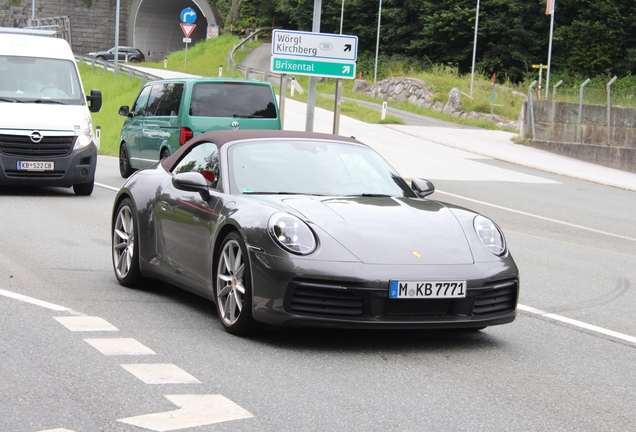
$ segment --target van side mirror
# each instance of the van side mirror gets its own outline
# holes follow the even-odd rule
[[[130,115],[129,106],[121,106],[119,109],[118,114],[121,116],[127,117]]]
[[[96,89],[92,89],[89,96],[86,98],[89,105],[89,111],[92,112],[99,112],[102,106],[102,95],[100,90]]]
[[[413,178],[411,184],[411,188],[419,198],[423,198],[434,193],[435,189],[434,185],[429,181],[425,179],[419,178]]]

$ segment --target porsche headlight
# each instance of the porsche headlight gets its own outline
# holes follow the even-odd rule
[[[306,255],[312,253],[316,248],[316,240],[313,233],[305,222],[296,217],[286,213],[276,213],[269,218],[268,229],[271,236],[280,246],[287,251],[295,254]]]
[[[505,240],[503,234],[494,222],[487,218],[479,215],[474,218],[474,228],[481,241],[489,251],[498,256],[503,255],[506,250]]]
[[[92,123],[90,115],[85,114],[83,123],[80,128],[79,134],[74,147],[75,150],[81,149],[87,147],[93,140],[93,130]]]

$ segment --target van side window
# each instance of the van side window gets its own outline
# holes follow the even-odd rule
[[[163,86],[162,94],[158,101],[155,116],[178,116],[182,96],[184,87],[184,83],[168,83]]]
[[[187,172],[200,172],[206,179],[210,187],[217,188],[219,180],[219,156],[217,146],[212,143],[206,142],[198,145],[191,150],[178,164],[173,170],[173,174],[177,174]]]
[[[151,86],[147,86],[143,88],[134,104],[132,109],[132,113],[136,116],[145,115],[145,111],[151,88]]]

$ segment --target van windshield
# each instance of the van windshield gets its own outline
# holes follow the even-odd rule
[[[268,86],[229,82],[231,83],[201,83],[194,85],[190,110],[190,116],[249,118],[259,118],[274,119],[278,117],[271,89]]]
[[[79,79],[74,62],[68,60],[56,59],[9,56],[0,56],[0,102],[21,102],[54,103],[78,105],[84,104],[82,92]]]

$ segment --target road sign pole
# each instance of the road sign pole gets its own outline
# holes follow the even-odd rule
[[[309,132],[313,132],[314,126],[315,111],[317,78],[314,76],[310,76],[308,86],[308,95],[306,117],[306,126],[305,130]],[[314,0],[312,31],[314,33],[320,33],[321,6],[321,0]]]
[[[342,79],[337,79],[336,83],[335,96],[334,114],[333,127],[333,134],[338,136],[339,131],[341,99],[342,87]]]
[[[186,41],[185,45],[184,62],[184,69],[186,68],[187,54],[188,44]]]

